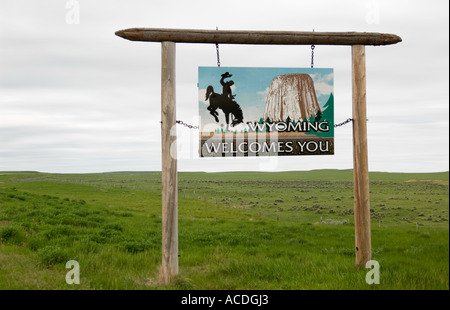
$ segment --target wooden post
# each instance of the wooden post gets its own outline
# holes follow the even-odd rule
[[[371,239],[370,216],[369,183],[368,160],[367,140],[366,91],[365,45],[352,45],[352,92],[353,130],[353,151],[354,173],[354,208],[356,265],[360,267],[365,267],[366,262],[371,259]]]
[[[176,124],[176,107],[175,42],[162,42],[161,46],[162,50],[162,59],[161,63],[162,67],[161,82],[161,133],[162,155],[162,263],[160,271],[160,281],[164,284],[168,284],[178,272],[178,210],[177,193],[178,187],[177,170],[176,147],[171,147],[176,141],[176,137],[171,130]]]

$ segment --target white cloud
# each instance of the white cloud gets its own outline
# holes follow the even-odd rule
[[[257,92],[257,95],[261,97],[261,100],[262,98],[265,102],[267,96],[269,92],[270,87],[268,87],[263,91],[261,91]]]
[[[323,82],[319,82],[314,84],[316,92],[319,95],[329,95],[332,91],[333,93],[333,86],[327,83]]]
[[[206,105],[209,105],[209,100],[206,100],[206,89],[199,89],[198,95],[199,94],[198,98],[199,102],[200,102]]]

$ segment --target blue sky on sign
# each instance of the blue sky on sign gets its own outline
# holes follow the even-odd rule
[[[211,85],[216,93],[222,93],[222,87],[220,83],[221,75],[226,72],[232,74],[232,77],[225,79],[225,81],[234,80],[233,95],[236,95],[235,100],[243,109],[245,117],[245,121],[257,121],[263,116],[266,103],[267,92],[271,82],[276,76],[293,73],[304,73],[309,74],[312,78],[314,83],[317,99],[321,108],[325,105],[330,95],[333,91],[333,68],[300,68],[250,67],[199,67],[199,79],[198,83],[199,91],[199,111],[202,123],[210,122],[213,118],[205,108],[209,103],[205,98],[206,88]]]

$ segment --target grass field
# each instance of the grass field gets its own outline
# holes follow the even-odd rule
[[[380,285],[368,285],[364,279],[368,270],[355,268],[353,212],[353,183],[351,170],[319,170],[304,172],[287,172],[179,173],[179,274],[172,285],[162,287],[157,280],[161,257],[161,172],[127,172],[92,174],[51,174],[32,172],[0,172],[0,289],[132,289],[206,289],[349,290],[414,290],[449,289],[449,172],[424,174],[370,173],[372,246],[372,258],[380,263]],[[66,284],[66,263],[75,259],[80,265],[80,285]]]

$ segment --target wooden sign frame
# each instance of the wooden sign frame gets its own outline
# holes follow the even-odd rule
[[[176,125],[176,74],[175,65],[176,43],[244,44],[279,45],[350,45],[352,49],[352,92],[353,148],[354,195],[355,241],[356,266],[364,268],[366,263],[371,259],[371,239],[370,216],[369,181],[367,141],[366,108],[366,80],[365,45],[387,45],[399,43],[403,40],[399,36],[392,34],[357,32],[304,32],[282,31],[238,31],[146,28],[131,28],[115,32],[117,36],[133,41],[161,42],[162,59],[161,88],[161,121],[162,153],[162,263],[160,271],[160,282],[167,284],[178,274],[178,195],[177,163],[173,148],[171,153],[171,146],[176,140],[176,136],[171,135],[171,128]]]

